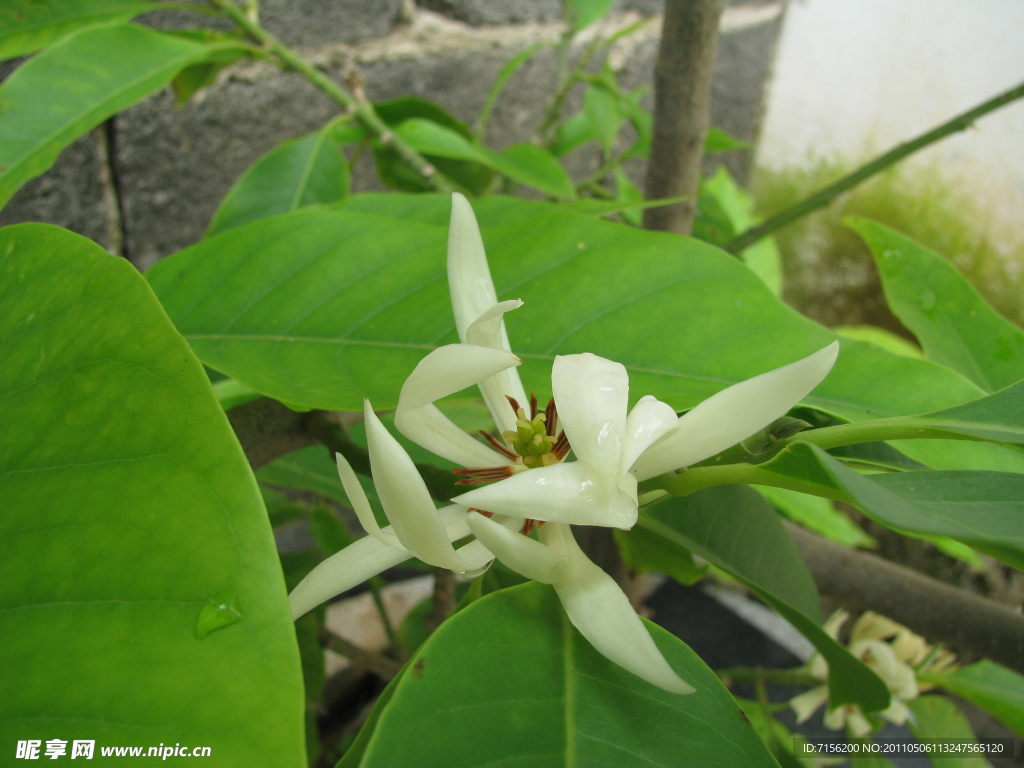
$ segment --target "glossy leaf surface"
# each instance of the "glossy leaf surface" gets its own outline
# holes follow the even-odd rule
[[[664,766],[705,768],[764,767],[777,765],[743,717],[730,694],[700,659],[683,643],[655,625],[647,624],[661,651],[677,671],[698,689],[694,694],[681,696],[662,691],[617,667],[595,651],[569,623],[552,589],[532,583],[487,595],[453,616],[419,649],[394,687],[388,706],[380,712],[360,765],[366,768],[408,765],[410,753],[421,768],[502,765],[511,768]]]
[[[100,745],[207,745],[226,764],[304,766],[302,685],[296,642],[273,538],[251,471],[199,363],[134,267],[81,237],[55,227],[33,224],[0,229],[0,327],[4,364],[0,372],[0,499],[0,675],[5,693],[0,699],[0,743],[13,751],[15,739],[92,739]]]
[[[8,201],[20,185],[48,170],[65,147],[107,118],[167,85],[181,69],[225,48],[227,44],[205,44],[129,24],[116,24],[89,28],[66,38],[24,64],[0,86],[0,174],[0,206]]]
[[[128,20],[134,16],[156,8],[153,3],[139,0],[6,0],[0,7],[0,60],[26,55],[45,47],[65,36],[89,25]]]
[[[871,712],[888,707],[889,693],[883,682],[831,638],[820,626],[820,606],[813,580],[777,515],[755,491],[744,486],[731,485],[708,489],[685,497],[671,497],[644,509],[638,525],[686,547],[739,579],[802,633],[828,661],[830,666],[829,688],[832,704],[857,703]]]
[[[848,223],[867,243],[875,259],[889,305],[900,320],[918,338],[928,358],[958,371],[987,391],[997,390],[1024,379],[1024,331],[1002,316],[988,304],[949,262],[909,238],[874,222],[855,218]]]
[[[259,160],[241,176],[221,203],[206,233],[208,237],[252,221],[311,205],[334,203],[348,195],[349,177],[348,163],[333,139],[333,125],[328,125],[323,129],[283,143]]]
[[[993,662],[983,660],[946,674],[932,674],[926,679],[987,711],[1024,737],[1024,676]]]

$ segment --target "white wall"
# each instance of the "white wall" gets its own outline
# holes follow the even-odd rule
[[[851,161],[865,160],[936,125],[1024,80],[1024,0],[792,0],[787,11],[758,151],[758,166],[775,169],[797,166],[819,159],[840,158]],[[1024,101],[1019,101],[981,119],[973,129],[950,137],[920,153],[916,162],[941,167],[948,178],[967,185],[1002,226],[1024,231]]]

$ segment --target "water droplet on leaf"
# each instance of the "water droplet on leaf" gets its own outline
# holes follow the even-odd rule
[[[216,631],[240,621],[242,617],[238,607],[237,598],[234,592],[229,590],[218,594],[206,602],[200,610],[195,626],[195,634],[198,639],[203,639]]]

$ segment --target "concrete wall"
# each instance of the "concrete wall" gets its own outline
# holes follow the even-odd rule
[[[283,140],[319,127],[337,112],[335,105],[300,77],[263,64],[236,65],[184,107],[175,107],[169,93],[158,94],[120,115],[67,150],[51,172],[25,186],[0,214],[0,224],[38,220],[69,227],[126,256],[142,268],[200,238],[219,200],[250,164]],[[500,68],[521,49],[537,41],[555,42],[561,33],[559,0],[420,0],[418,6],[407,0],[262,0],[262,20],[270,30],[339,79],[354,65],[363,75],[367,97],[377,101],[410,94],[438,101],[457,117],[471,124]],[[782,14],[782,1],[749,0],[730,3],[724,18],[714,88],[713,123],[742,139],[756,138],[765,88]],[[555,81],[555,50],[542,49],[509,83],[492,116],[486,141],[495,148],[530,139],[538,129]],[[619,0],[604,30],[609,31],[647,15],[651,23],[616,46],[610,60],[628,88],[650,83],[660,29],[659,0]],[[380,188],[368,163],[360,162],[353,172],[356,191]],[[581,176],[593,169],[596,158],[583,154],[572,159],[572,170]],[[734,171],[742,175],[751,163],[747,152],[729,158]],[[178,25],[180,20],[154,16],[154,23]],[[642,167],[630,169],[642,179]]]
[[[791,4],[787,12],[757,160],[760,167],[779,169],[809,166],[820,160],[837,161],[852,166],[912,138],[1020,82],[1024,73],[1024,4],[1018,0],[841,0],[800,0]],[[1024,241],[1019,234],[1024,196],[1024,101],[1019,101],[979,120],[971,129],[948,138],[912,157],[909,164],[936,170],[951,183],[968,190],[991,217],[989,223],[1018,248]]]

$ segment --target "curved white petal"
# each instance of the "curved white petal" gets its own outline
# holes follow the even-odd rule
[[[560,423],[577,458],[593,475],[593,482],[607,484],[618,476],[625,446],[629,382],[625,367],[620,364],[592,354],[586,353],[555,357],[552,369],[552,387]]]
[[[483,468],[503,466],[511,463],[508,458],[467,433],[454,424],[435,405],[427,405],[395,416],[395,423],[400,432],[406,437],[432,453],[467,468]]]
[[[516,416],[508,401],[506,396],[511,397],[526,408],[527,398],[517,368],[509,367],[479,382],[479,388],[491,415],[500,432],[515,431]],[[523,305],[522,300],[509,300],[494,305],[470,325],[466,334],[467,343],[487,347],[509,350],[509,345],[502,318],[505,313]]]
[[[437,400],[473,385],[502,375],[505,370],[522,362],[508,351],[488,347],[463,344],[452,344],[435,349],[420,362],[403,385],[395,415],[395,427],[405,436],[435,454],[466,467],[493,467],[508,464],[508,459],[460,429],[443,415],[432,403]],[[512,412],[505,401],[505,411]]]
[[[288,597],[292,618],[297,619],[321,603],[410,558],[411,553],[400,547],[389,546],[367,535],[320,563],[297,585]]]
[[[459,575],[470,579],[475,578],[485,572],[496,557],[482,542],[474,540],[469,542],[457,550],[458,554],[470,567]]]
[[[366,495],[354,471],[348,462],[340,453],[336,453],[336,462],[340,478],[353,510],[366,533],[384,544],[391,546],[398,546],[399,542],[393,532],[384,533],[377,523]]]
[[[418,558],[429,564],[459,572],[473,570],[454,550],[442,519],[434,505],[425,484],[411,459],[399,443],[387,430],[373,411],[368,400],[364,403],[364,417],[373,479],[384,510],[401,544]]]
[[[738,443],[779,418],[811,392],[829,372],[838,354],[840,344],[834,343],[803,359],[728,387],[700,404],[678,419],[678,429],[647,449],[633,465],[633,473],[641,480],[694,464]]]
[[[802,694],[795,696],[789,703],[796,716],[796,723],[800,724],[806,721],[819,708],[827,703],[828,699],[827,687],[823,685],[811,689]]]
[[[555,582],[562,574],[566,558],[541,543],[508,528],[476,512],[471,512],[468,517],[468,524],[476,538],[480,542],[507,566],[529,579],[549,584]]]
[[[664,658],[626,596],[612,578],[588,559],[578,546],[568,526],[548,523],[539,530],[541,541],[566,557],[562,576],[553,585],[571,622],[597,651],[616,664],[652,684],[670,692],[681,694],[694,693],[694,688],[682,680]]]
[[[521,360],[507,350],[471,344],[450,344],[435,349],[423,358],[403,384],[396,412],[401,413],[427,405],[476,384],[501,371],[521,364]]]
[[[621,462],[620,473],[628,472],[638,457],[653,443],[677,427],[678,419],[672,407],[648,394],[640,399],[628,415],[626,424],[625,447]]]
[[[458,504],[512,517],[567,523],[629,529],[636,523],[638,513],[635,493],[632,497],[615,486],[609,491],[593,482],[590,474],[577,461],[523,471],[501,481],[472,490],[453,499]]]
[[[447,267],[450,292],[456,324],[460,339],[465,343],[469,326],[497,303],[497,297],[475,215],[467,199],[459,193],[452,193],[452,211],[449,230]]]

